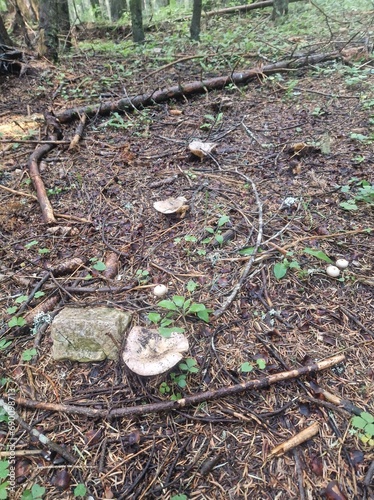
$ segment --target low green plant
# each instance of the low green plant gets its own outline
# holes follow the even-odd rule
[[[8,492],[7,490],[9,485],[9,481],[1,481],[9,476],[9,461],[7,460],[0,460],[0,500],[6,500],[8,497]]]
[[[374,446],[374,416],[367,412],[362,412],[359,416],[357,415],[352,418],[351,423],[353,429],[353,433],[357,433],[362,442],[370,446]]]
[[[22,361],[31,361],[32,358],[37,355],[37,350],[34,348],[30,349],[26,349],[25,352],[24,350],[21,357]]]
[[[223,119],[223,113],[219,112],[216,116],[209,114],[204,115],[204,122],[200,127],[200,129],[205,129],[210,130],[215,126],[217,126],[221,124]]]
[[[275,277],[279,280],[283,278],[287,273],[289,269],[296,269],[299,271],[300,277],[308,276],[310,274],[307,272],[302,270],[299,263],[296,259],[289,260],[287,257],[293,258],[294,252],[287,252],[287,256],[282,261],[275,264],[273,270]],[[322,250],[318,250],[307,247],[303,249],[303,253],[305,253],[317,258],[318,259],[331,264],[333,262]]]
[[[218,220],[217,223],[216,228],[209,227],[205,227],[205,231],[211,234],[220,245],[222,245],[223,241],[222,230],[223,226],[230,221],[230,217],[226,215],[222,215]],[[202,239],[202,243],[210,243],[211,241],[211,237],[208,237],[203,240]]]
[[[173,495],[170,499],[171,500],[188,500],[188,499],[187,495],[183,494],[175,494],[177,495]]]
[[[9,347],[12,343],[11,341],[7,341],[7,340],[3,338],[3,339],[0,340],[0,350],[4,350],[8,348],[6,347]]]
[[[95,270],[101,272],[105,270],[106,270],[106,266],[104,262],[100,260],[96,257],[92,257],[94,258],[90,258],[91,267]]]
[[[31,489],[26,489],[23,493],[21,497],[21,500],[42,500],[43,497],[46,491],[46,489],[38,484],[34,484]]]
[[[364,203],[370,206],[374,206],[374,184],[372,184],[366,180],[360,180],[356,178],[353,178],[349,180],[347,184],[341,187],[341,192],[346,194],[349,193],[352,197],[346,201],[340,203],[339,206],[345,210],[350,211],[355,211],[359,209],[358,203]]]
[[[176,313],[183,316],[194,315],[205,322],[209,322],[209,314],[212,310],[207,309],[205,305],[193,302],[191,298],[187,299],[183,296],[175,295],[172,298],[172,300],[168,299],[163,300],[158,303],[158,306],[168,310],[173,313]]]
[[[161,383],[159,388],[159,392],[164,395],[171,394],[170,399],[174,400],[178,400],[182,398],[181,392],[177,392],[177,388],[184,389],[187,385],[187,378],[189,374],[194,374],[199,372],[199,369],[196,360],[192,358],[186,358],[183,362],[179,363],[178,367],[181,373],[171,372],[169,376],[171,380],[171,386],[165,381]]]
[[[87,491],[87,489],[83,483],[79,483],[74,489],[73,493],[75,498],[79,497],[83,497],[86,495]]]
[[[248,362],[244,362],[240,367],[240,371],[243,373],[248,373],[254,370],[254,366],[253,363]],[[266,361],[264,359],[260,358],[256,360],[257,367],[262,370],[265,369],[266,365]]]
[[[146,284],[149,280],[149,271],[140,269],[136,271],[136,279],[137,279],[139,284],[142,285]]]

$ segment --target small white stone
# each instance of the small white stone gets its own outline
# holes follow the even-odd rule
[[[328,265],[326,269],[326,273],[331,277],[337,277],[340,275],[340,271],[339,268],[333,265]]]
[[[336,267],[337,267],[342,270],[347,268],[349,264],[349,262],[345,259],[341,258],[336,260]]]
[[[156,286],[155,287],[153,290],[153,294],[157,297],[162,297],[166,295],[168,291],[168,287],[166,285],[160,284]]]

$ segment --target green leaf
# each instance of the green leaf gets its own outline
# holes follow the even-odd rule
[[[218,221],[217,226],[220,227],[224,225],[228,222],[229,222],[230,218],[229,216],[225,215],[223,215],[223,217],[222,215]]]
[[[211,242],[211,239],[212,238],[208,237],[204,239],[200,242],[203,244],[207,244]]]
[[[241,372],[246,373],[253,371],[253,367],[251,363],[247,362],[246,362],[241,365],[240,370]]]
[[[33,499],[36,500],[43,497],[44,494],[46,490],[44,487],[37,485],[39,484],[34,484],[31,489],[32,495],[33,495]]]
[[[164,328],[166,327],[160,327],[158,330],[160,334],[161,335],[166,338],[169,338],[173,332],[178,333],[182,333],[184,332],[184,328],[176,327]]]
[[[188,499],[187,495],[183,494],[176,494],[178,495],[174,495],[169,499],[172,500],[188,500]]]
[[[183,305],[185,301],[185,297],[183,296],[174,295],[172,298],[173,301],[175,305],[179,308],[183,307]]]
[[[351,211],[353,211],[358,210],[358,206],[353,202],[355,201],[350,201],[352,202],[342,202],[338,205],[341,207],[346,210]]]
[[[36,240],[34,240],[30,242],[25,245],[25,248],[28,249],[38,244],[38,241]]]
[[[12,342],[11,341],[7,341],[7,340],[3,338],[3,339],[0,340],[0,350],[3,350],[10,346]]]
[[[8,497],[8,491],[9,481],[4,481],[6,482],[0,483],[0,500],[6,500]]]
[[[220,234],[216,234],[215,237],[216,240],[221,246],[222,244],[224,240],[223,241],[223,236]]]
[[[38,251],[39,254],[41,255],[50,253],[50,250],[47,248],[39,248]]]
[[[254,251],[255,251],[255,247],[248,247],[241,249],[239,252],[240,255],[246,256],[253,255]]]
[[[209,323],[210,320],[208,310],[202,310],[197,313],[197,315],[199,318],[200,319],[207,323]]]
[[[22,493],[21,500],[34,500],[34,498],[32,494],[31,490],[27,489]]]
[[[355,428],[360,429],[364,429],[367,424],[367,421],[363,419],[363,418],[359,416],[356,416],[352,418],[352,424]]]
[[[360,415],[361,418],[365,420],[368,424],[374,423],[374,418],[370,413],[366,412],[362,412]]]
[[[23,295],[19,297],[18,297],[15,299],[15,303],[20,304],[28,300],[28,296],[24,295]]]
[[[39,298],[45,295],[45,292],[41,291],[37,291],[34,295],[35,298]]]
[[[77,485],[74,490],[74,496],[77,497],[81,496],[82,497],[86,495],[87,491],[87,490],[84,484],[81,483]]]
[[[191,293],[195,291],[199,284],[192,280],[189,280],[186,287],[188,291],[189,292]]]
[[[206,306],[204,304],[192,303],[191,307],[189,308],[188,313],[195,313],[206,310]]]
[[[17,306],[13,306],[7,309],[7,313],[10,315],[14,314],[17,310],[18,308]]]
[[[106,266],[104,262],[100,261],[98,261],[91,267],[94,269],[98,271],[102,271],[106,270]]]
[[[287,266],[283,263],[276,263],[273,268],[273,271],[275,276],[278,280],[282,278],[286,275],[287,271]]]
[[[156,324],[160,322],[161,318],[161,315],[157,313],[153,312],[152,312],[150,313],[149,313],[147,317],[148,317],[149,321]]]
[[[35,356],[37,354],[37,350],[34,348],[32,349],[28,349],[23,352],[21,358],[24,361],[30,361],[34,355]]]
[[[262,370],[266,368],[266,361],[264,359],[260,358],[261,359],[257,359],[256,362],[260,370],[261,368]]]
[[[300,266],[298,262],[296,261],[291,261],[289,264],[289,268],[291,269],[295,268],[296,269],[300,269]]]
[[[169,310],[176,311],[178,310],[178,308],[175,303],[171,300],[166,299],[161,301],[157,304],[158,306]]]
[[[9,461],[7,460],[1,460],[0,463],[0,477],[1,479],[5,479],[8,476],[9,472]]]
[[[183,310],[184,312],[187,311],[190,306],[190,305],[192,301],[191,299],[187,299],[184,303],[183,306]]]
[[[161,321],[160,326],[162,327],[166,327],[173,323],[173,320],[172,319],[164,318]]]
[[[26,325],[26,320],[22,317],[16,317],[14,316],[8,323],[8,325],[10,328],[18,326],[20,327]]]
[[[205,230],[205,231],[209,233],[214,234],[214,229],[210,227],[206,227]]]
[[[366,435],[370,436],[371,439],[374,435],[374,424],[372,423],[369,424],[367,424],[364,430],[365,430]]]
[[[333,263],[333,262],[323,251],[319,250],[315,250],[311,248],[307,247],[302,251],[319,259],[329,263]]]

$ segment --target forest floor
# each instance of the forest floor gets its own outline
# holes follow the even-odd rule
[[[87,40],[54,65],[45,60],[29,59],[32,74],[1,77],[0,129],[1,139],[0,184],[14,193],[0,188],[0,309],[3,320],[0,342],[2,392],[42,403],[39,408],[15,405],[21,418],[79,458],[74,465],[38,442],[16,421],[16,491],[11,498],[56,498],[264,499],[373,498],[374,447],[370,415],[374,415],[373,205],[374,201],[374,60],[370,48],[374,13],[369,7],[332,20],[309,5],[290,4],[289,21],[293,33],[286,38],[283,24],[273,27],[267,10],[246,16],[209,19],[210,43],[190,44],[178,25],[173,27],[173,53],[164,53],[171,42],[160,28],[151,32],[144,48],[132,48],[124,55],[120,40],[117,49],[103,47],[111,41]],[[49,328],[7,326],[53,297],[52,316],[66,306],[108,306],[133,312],[132,325],[150,325],[149,312],[163,313],[152,292],[154,284],[167,284],[170,298],[178,294],[211,310],[209,323],[182,314],[175,324],[184,327],[198,371],[187,375],[187,387],[177,387],[179,368],[163,376],[144,378],[133,375],[120,360],[89,364],[53,361]],[[40,162],[40,172],[53,208],[58,222],[45,224],[26,165],[38,139],[47,137],[41,114],[48,110],[58,114],[75,106],[95,105],[184,83],[269,64],[256,49],[220,54],[217,39],[255,24],[270,25],[263,42],[268,51],[283,40],[282,49],[271,55],[273,63],[294,52],[321,53],[345,47],[356,50],[329,61],[269,75],[259,75],[244,86],[235,85],[123,113],[91,117],[79,145],[69,151],[68,144],[56,144]],[[318,362],[343,353],[344,361],[324,371],[178,410],[112,419],[96,418],[43,408],[43,403],[60,403],[103,410],[169,400],[171,394],[185,396],[223,388]],[[153,208],[154,201],[184,196],[189,207],[183,218],[163,216]],[[332,36],[307,36],[299,22],[305,9],[314,9]],[[284,453],[270,453],[277,446],[317,423],[317,433]],[[85,264],[60,278],[44,272],[78,256]],[[211,155],[197,159],[187,148],[193,139],[217,144]],[[0,413],[0,453],[4,465],[10,431]],[[337,278],[326,275],[326,266],[340,257],[350,262]],[[114,259],[116,271],[114,278],[105,278],[97,263],[107,263]],[[351,417],[364,410],[368,426],[360,432]],[[72,140],[77,122],[63,123],[63,141]],[[342,404],[322,394],[324,390],[353,404]],[[89,35],[80,29],[80,40]]]

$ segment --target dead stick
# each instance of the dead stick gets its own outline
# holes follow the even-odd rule
[[[40,174],[38,165],[38,161],[53,148],[53,144],[46,144],[42,146],[38,146],[29,158],[28,165],[30,176],[37,194],[38,201],[41,208],[44,222],[49,223],[55,223],[56,221],[54,215],[52,206],[49,201],[43,181]]]
[[[0,405],[11,418],[19,423],[21,427],[27,431],[30,435],[36,437],[39,441],[42,444],[61,455],[64,459],[73,464],[77,462],[77,458],[64,448],[50,440],[48,437],[41,433],[36,429],[28,425],[18,414],[15,410],[13,404],[8,404],[2,399],[0,399]],[[11,399],[8,394],[9,401],[14,401],[13,396]]]
[[[72,150],[73,149],[77,146],[83,135],[84,130],[87,120],[87,115],[83,114],[80,119],[80,122],[76,130],[76,132],[72,140],[68,149],[68,150]]]
[[[166,411],[179,410],[182,408],[200,403],[230,396],[255,389],[262,389],[279,382],[296,378],[306,374],[324,370],[329,368],[344,361],[345,355],[335,355],[333,357],[305,366],[284,372],[282,372],[258,379],[215,390],[198,393],[184,398],[177,401],[163,401],[149,404],[106,410],[87,408],[79,406],[49,403],[36,401],[20,397],[15,399],[16,404],[30,408],[61,412],[67,414],[83,415],[89,418],[107,417],[108,419],[128,416],[141,415]]]

